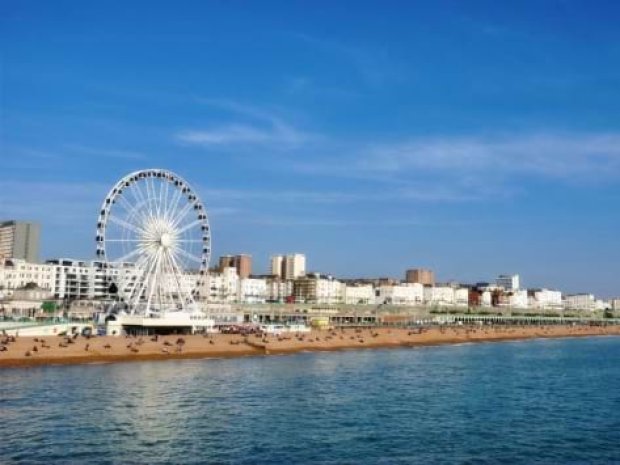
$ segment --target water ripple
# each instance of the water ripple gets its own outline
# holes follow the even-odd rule
[[[1,463],[20,464],[88,463],[99,464],[259,464],[441,464],[620,463],[620,338],[595,338],[517,343],[489,344],[330,353],[303,353],[289,356],[8,369],[0,372]]]

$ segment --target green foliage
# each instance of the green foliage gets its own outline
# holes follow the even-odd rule
[[[56,303],[51,301],[46,301],[42,303],[41,308],[44,312],[48,313],[52,313],[56,311],[57,307]]]

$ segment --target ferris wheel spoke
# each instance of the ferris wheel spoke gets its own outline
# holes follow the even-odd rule
[[[136,197],[137,199],[138,204],[146,206],[148,205],[148,203],[147,199],[142,191],[139,181],[133,184],[132,196],[133,194],[135,199]]]
[[[173,194],[171,201],[168,208],[167,209],[164,213],[164,218],[169,222],[172,218],[173,214],[177,207],[181,197],[182,197],[182,192],[180,189],[176,189]]]
[[[179,225],[181,221],[189,212],[193,208],[194,204],[192,203],[188,203],[182,208],[175,218],[172,219],[172,223],[175,228]]]
[[[136,200],[136,203],[132,204],[130,203],[128,198],[126,198],[124,194],[120,194],[115,198],[119,200],[120,204],[122,204],[123,208],[131,215],[135,214],[136,209],[141,202],[140,200]],[[134,198],[135,200],[135,195]]]
[[[159,284],[161,271],[160,268],[162,251],[158,249],[155,263],[154,270],[152,274],[150,289],[148,289],[147,308],[146,306],[147,311],[150,311],[152,298],[155,289]]]
[[[168,252],[164,255],[168,263],[171,273],[170,273],[173,280],[173,284],[174,284],[177,290],[177,297],[181,302],[181,296],[183,292],[182,287],[179,281],[179,276],[180,270],[177,269],[173,260],[172,254]],[[173,294],[174,293],[170,292],[170,297],[172,305],[175,306]]]
[[[144,204],[145,200],[139,187],[139,182],[133,182],[127,189],[128,192],[131,192],[135,205],[131,207],[130,212],[132,213],[136,210],[137,206]],[[126,202],[129,206],[129,197],[127,197]]]
[[[202,220],[196,220],[192,222],[187,224],[177,231],[176,230],[177,234],[180,234],[190,229],[202,224]]]
[[[108,220],[120,226],[130,230],[136,233],[137,234],[143,234],[145,231],[140,226],[130,223],[124,219],[118,218],[112,215],[108,215]]]
[[[163,212],[165,211],[164,206],[164,188],[167,183],[161,178],[160,177],[159,188],[159,196],[158,194],[159,203],[158,201],[159,207],[159,216],[162,216]]]
[[[198,263],[202,263],[202,259],[191,254],[183,249],[177,247],[176,249],[175,247],[173,254],[170,254],[174,257],[175,254],[178,254],[190,260],[194,261]]]
[[[145,177],[145,189],[147,194],[147,198],[149,211],[150,216],[154,217],[157,216],[153,214],[153,208],[152,206],[154,198],[154,194],[152,190],[152,184],[150,181],[151,177],[147,177],[146,179]]]
[[[156,178],[152,177],[151,180],[150,185],[151,183],[152,200],[156,217],[160,217],[161,216],[160,212],[159,197],[158,191],[157,189]]]
[[[139,281],[138,291],[135,295],[135,301],[134,305],[138,305],[144,293],[147,289],[148,283],[148,279],[152,272],[153,268],[155,264],[155,260],[152,256],[148,258],[148,263],[143,270],[141,278]]]
[[[168,207],[169,195],[169,190],[170,182],[171,181],[168,180],[164,181],[163,186],[165,189],[165,193],[163,198],[163,202],[162,215],[165,220]]]
[[[148,213],[149,204],[148,200],[145,196],[140,187],[139,182],[137,182],[132,185],[132,194],[137,202],[136,207],[130,213],[137,215],[144,224],[148,223],[152,218],[149,212]]]
[[[122,256],[117,259],[113,260],[114,263],[123,263],[128,261],[133,257],[142,253],[142,249],[135,249],[125,255]]]
[[[141,265],[139,269],[136,265],[136,271],[133,277],[135,279],[129,279],[132,285],[127,297],[127,301],[131,304],[135,299],[136,293],[140,294],[139,290],[141,285],[141,280],[144,279],[144,270]]]
[[[174,254],[170,253],[169,255],[173,265],[179,272],[175,274],[177,282],[177,285],[179,289],[179,300],[184,299],[180,302],[183,304],[186,299],[193,303],[193,299],[190,292],[189,296],[182,287],[182,284],[179,280],[182,275],[180,271],[181,269],[175,259]]]
[[[141,239],[106,239],[106,242],[136,242],[140,243],[144,241]]]

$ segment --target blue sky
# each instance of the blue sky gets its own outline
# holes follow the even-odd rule
[[[519,272],[525,285],[554,287],[573,292],[591,290],[604,297],[620,294],[619,274],[620,186],[620,3],[561,1],[345,2],[33,2],[20,0],[1,3],[0,217],[36,220],[43,225],[43,256],[93,258],[96,211],[112,183],[131,170],[153,167],[172,169],[194,185],[208,209],[213,230],[214,255],[247,251],[255,257],[255,272],[265,271],[271,253],[305,252],[311,269],[343,276],[402,276],[407,267],[425,266],[435,269],[439,279],[469,282],[492,279],[496,274]]]

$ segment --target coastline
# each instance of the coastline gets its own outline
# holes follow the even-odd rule
[[[431,327],[420,332],[416,329],[374,328],[355,329],[351,328],[328,331],[314,331],[310,333],[262,337],[224,334],[180,336],[160,336],[156,341],[147,336],[141,337],[97,337],[88,339],[80,337],[70,344],[64,344],[65,339],[60,337],[20,337],[7,345],[8,350],[0,353],[0,368],[84,364],[191,359],[224,358],[292,354],[300,352],[411,347],[417,347],[452,344],[511,341],[547,338],[559,338],[605,336],[620,336],[620,326],[475,326]],[[180,337],[184,342],[177,344]]]

